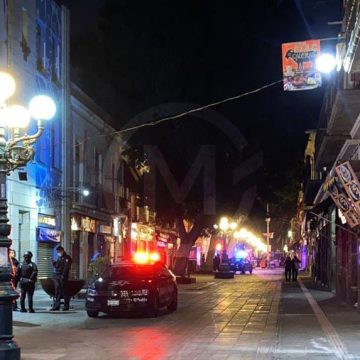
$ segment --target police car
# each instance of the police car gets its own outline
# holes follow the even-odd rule
[[[139,252],[135,254],[131,261],[123,261],[109,265],[102,274],[91,283],[87,291],[86,302],[86,310],[89,317],[97,317],[100,311],[109,314],[114,314],[126,311],[141,311],[153,317],[157,317],[161,307],[166,307],[170,311],[174,311],[177,309],[178,293],[176,278],[166,265],[158,261],[160,257],[155,253],[151,254]]]

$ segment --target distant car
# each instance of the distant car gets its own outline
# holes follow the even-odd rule
[[[242,274],[245,274],[245,272],[249,272],[251,275],[253,271],[253,266],[251,262],[247,260],[244,260],[240,262],[239,267],[239,272],[240,270]]]
[[[125,261],[108,266],[102,275],[93,281],[87,290],[86,303],[86,309],[88,317],[97,317],[100,311],[109,314],[115,314],[127,311],[140,311],[148,314],[153,317],[158,316],[159,309],[166,306],[168,310],[173,311],[177,310],[178,296],[178,291],[176,282],[176,278],[165,265],[159,262],[151,263],[137,263],[133,261]]]
[[[238,271],[242,273],[243,274],[245,274],[245,272],[249,272],[252,275],[253,267],[252,263],[248,260],[244,259],[237,259],[235,258],[230,260],[230,270],[234,271]]]

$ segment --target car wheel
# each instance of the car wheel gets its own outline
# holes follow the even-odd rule
[[[158,317],[159,311],[159,302],[158,295],[154,295],[154,297],[150,308],[149,315],[151,317]]]
[[[178,304],[177,297],[177,292],[175,291],[171,302],[167,307],[168,310],[171,311],[176,311],[177,309]]]
[[[92,318],[96,318],[98,316],[99,312],[100,311],[95,311],[87,310],[87,315]]]

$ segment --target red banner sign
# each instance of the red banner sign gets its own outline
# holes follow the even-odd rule
[[[316,88],[321,86],[321,74],[316,69],[315,61],[320,53],[320,40],[308,40],[306,41],[282,44],[282,62],[284,82],[284,90],[288,91],[307,90]]]

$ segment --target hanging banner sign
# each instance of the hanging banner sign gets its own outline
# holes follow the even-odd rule
[[[356,220],[358,226],[360,223],[360,183],[349,161],[346,162],[339,165],[335,168],[336,173],[345,191],[353,206],[353,209],[357,216]]]
[[[350,199],[344,190],[341,182],[334,178],[328,188],[328,191],[332,199],[345,218],[348,225],[352,228],[360,224],[360,217],[358,211],[355,210],[355,206],[354,202]]]
[[[320,54],[320,40],[309,40],[301,42],[287,43],[282,44],[282,62],[284,82],[284,90],[289,91],[308,90],[317,88],[321,86],[321,76],[320,72],[316,70],[315,60]]]

